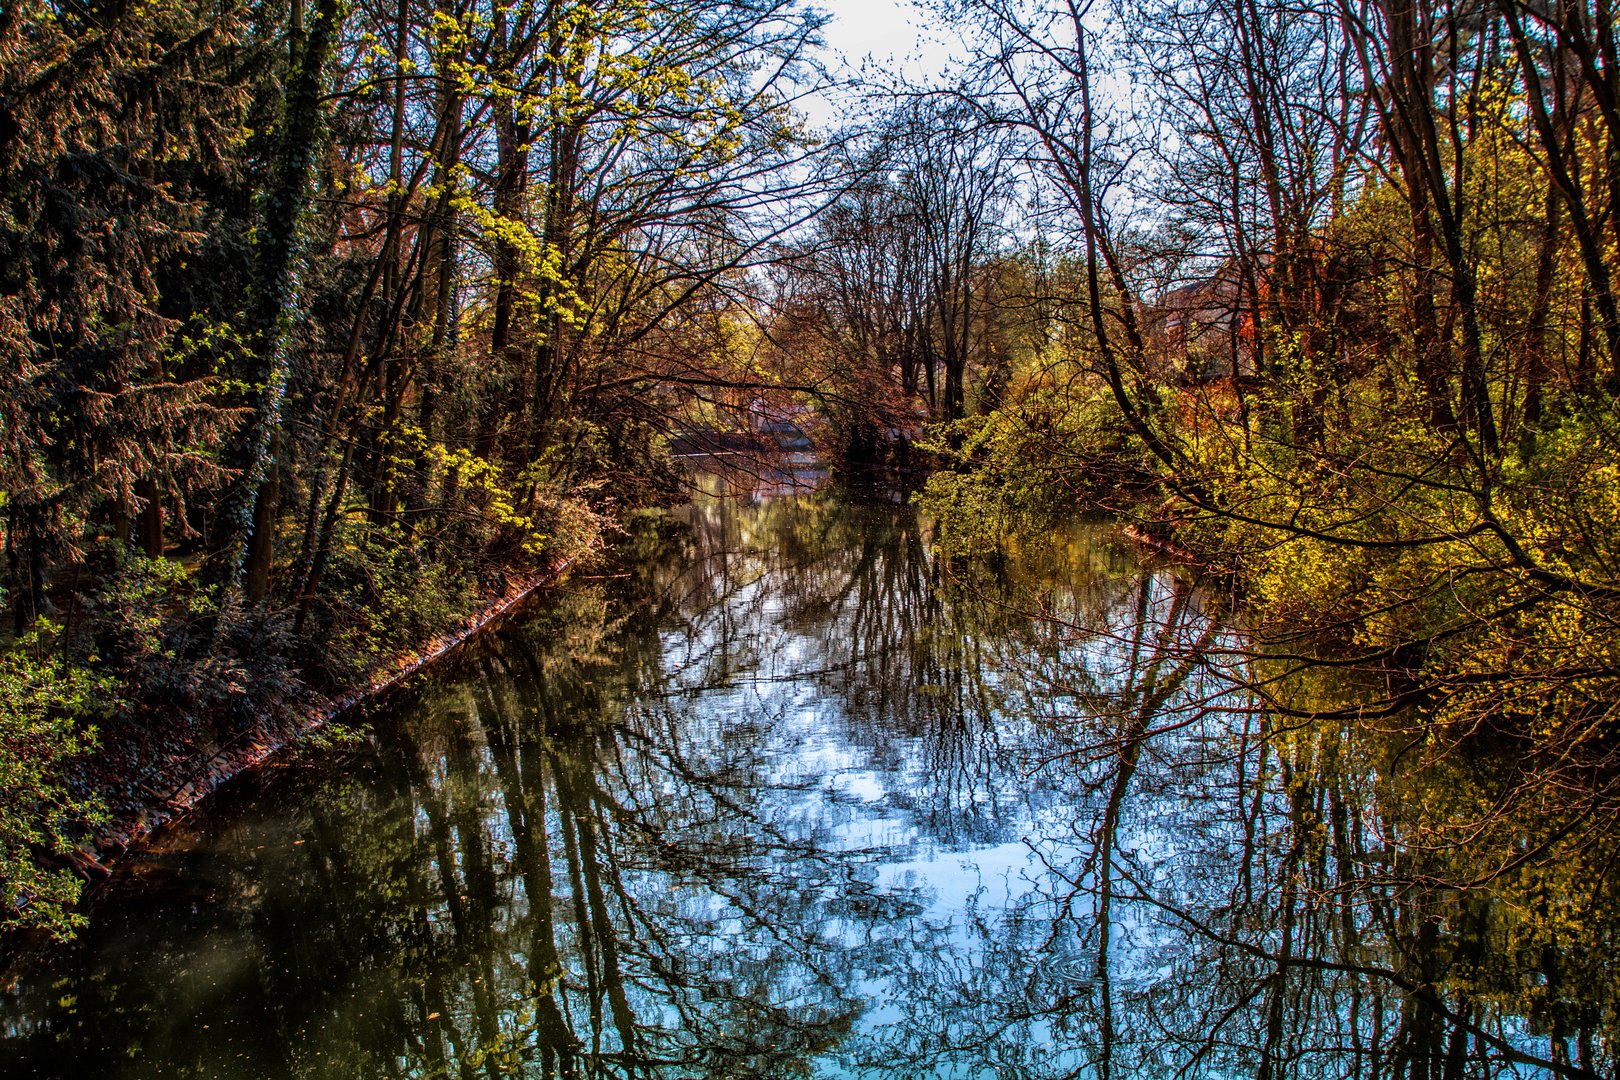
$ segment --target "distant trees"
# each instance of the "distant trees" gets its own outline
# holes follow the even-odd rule
[[[888,112],[854,163],[848,189],[818,216],[811,232],[793,245],[784,266],[773,331],[791,353],[807,346],[821,361],[837,397],[829,406],[849,457],[862,461],[880,460],[892,441],[901,451],[927,421],[957,421],[967,413],[970,397],[992,399],[1007,370],[1006,325],[1013,317],[1003,294],[1012,242],[1009,226],[1015,188],[1009,144],[996,127],[982,123],[971,110],[923,96]]]

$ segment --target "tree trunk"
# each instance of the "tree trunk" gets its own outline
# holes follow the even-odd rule
[[[272,459],[290,367],[288,323],[299,305],[298,259],[320,124],[324,69],[347,8],[337,0],[316,0],[313,24],[305,37],[302,26],[295,24],[288,35],[295,57],[282,107],[283,131],[261,207],[261,224],[247,317],[251,346],[244,374],[248,389],[249,422],[227,459],[240,473],[221,508],[224,581],[228,588],[237,589],[244,579],[266,581],[275,519],[276,492],[272,472]]]

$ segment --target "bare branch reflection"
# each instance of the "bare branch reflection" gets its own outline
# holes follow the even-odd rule
[[[1104,525],[1076,525],[993,563],[947,566],[932,553],[928,523],[909,510],[816,496],[698,501],[680,520],[646,519],[625,544],[624,574],[576,585],[377,720],[370,744],[258,778],[215,816],[175,834],[75,954],[17,984],[0,1003],[0,1067],[6,1075],[642,1078],[717,1076],[1422,1078],[1615,1075],[1613,842],[1577,814],[1504,798],[1488,748],[1468,757],[1409,753],[1412,734],[1355,720],[1359,673],[1257,656],[1230,606],[1185,577],[1145,564]]]

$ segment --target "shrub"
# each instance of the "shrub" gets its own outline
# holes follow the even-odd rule
[[[50,855],[67,853],[82,829],[101,820],[100,801],[71,791],[63,776],[63,765],[95,744],[95,729],[87,721],[109,714],[115,706],[112,681],[87,667],[75,665],[46,649],[42,633],[37,631],[0,656],[0,789],[6,796],[0,803],[0,930],[30,926],[64,939],[85,922],[83,916],[73,910],[82,883],[67,869],[50,865]]]

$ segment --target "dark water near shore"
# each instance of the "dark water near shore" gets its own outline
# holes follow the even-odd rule
[[[0,1077],[1177,1077],[1603,1075],[1613,1068],[1613,901],[1570,886],[1614,847],[1587,839],[1576,862],[1469,894],[1430,885],[1442,854],[1404,855],[1405,799],[1428,805],[1421,783],[1465,793],[1463,775],[1396,782],[1391,738],[1340,721],[1279,727],[1241,686],[1257,672],[1227,606],[1143,558],[1105,525],[1074,525],[993,565],[947,566],[915,511],[818,495],[704,500],[670,520],[644,522],[626,546],[623,575],[578,583],[377,715],[367,741],[251,777],[137,863],[80,943],[27,971],[0,998]],[[1329,678],[1300,693],[1343,693]]]

